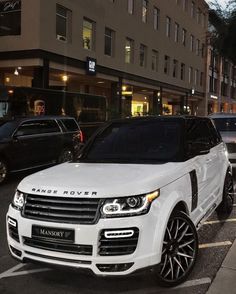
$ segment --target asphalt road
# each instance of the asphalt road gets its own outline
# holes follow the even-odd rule
[[[29,293],[38,294],[44,293],[51,294],[93,293],[98,294],[118,293],[135,294],[173,293],[178,294],[202,294],[206,293],[229,249],[236,236],[236,208],[235,206],[227,222],[219,222],[215,213],[209,220],[210,222],[203,225],[199,232],[199,240],[202,248],[199,249],[199,255],[196,265],[187,282],[181,285],[177,288],[168,289],[162,288],[156,282],[154,273],[150,272],[133,276],[116,278],[99,278],[92,275],[87,275],[79,273],[75,270],[57,269],[49,269],[42,265],[29,264],[25,265],[20,264],[9,255],[6,241],[5,216],[17,185],[24,175],[19,175],[16,177],[12,177],[8,183],[0,187],[0,198],[1,202],[0,209],[0,294],[25,294]]]

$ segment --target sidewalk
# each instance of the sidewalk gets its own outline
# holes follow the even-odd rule
[[[221,293],[227,294],[231,294],[236,293],[236,238],[220,268],[207,293],[208,294],[223,294]]]

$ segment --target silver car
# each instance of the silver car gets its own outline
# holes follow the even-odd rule
[[[215,113],[209,116],[214,122],[216,127],[220,133],[223,140],[226,143],[229,157],[229,159],[233,167],[236,167],[236,114],[226,113]]]

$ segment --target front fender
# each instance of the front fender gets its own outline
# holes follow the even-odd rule
[[[158,264],[161,260],[162,247],[167,225],[171,215],[175,209],[178,204],[185,208],[185,211],[188,215],[191,210],[192,196],[191,183],[189,174],[186,175],[164,187],[160,191],[160,196],[154,204],[158,210],[158,216],[155,229],[153,242],[152,246],[152,250],[158,252],[159,260],[156,261]]]

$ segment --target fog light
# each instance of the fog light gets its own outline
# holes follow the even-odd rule
[[[16,228],[17,228],[17,221],[9,217],[8,218],[8,224]]]
[[[134,235],[134,231],[132,230],[117,230],[115,231],[105,231],[105,233],[104,234],[107,239],[116,238],[125,238],[132,237]]]

